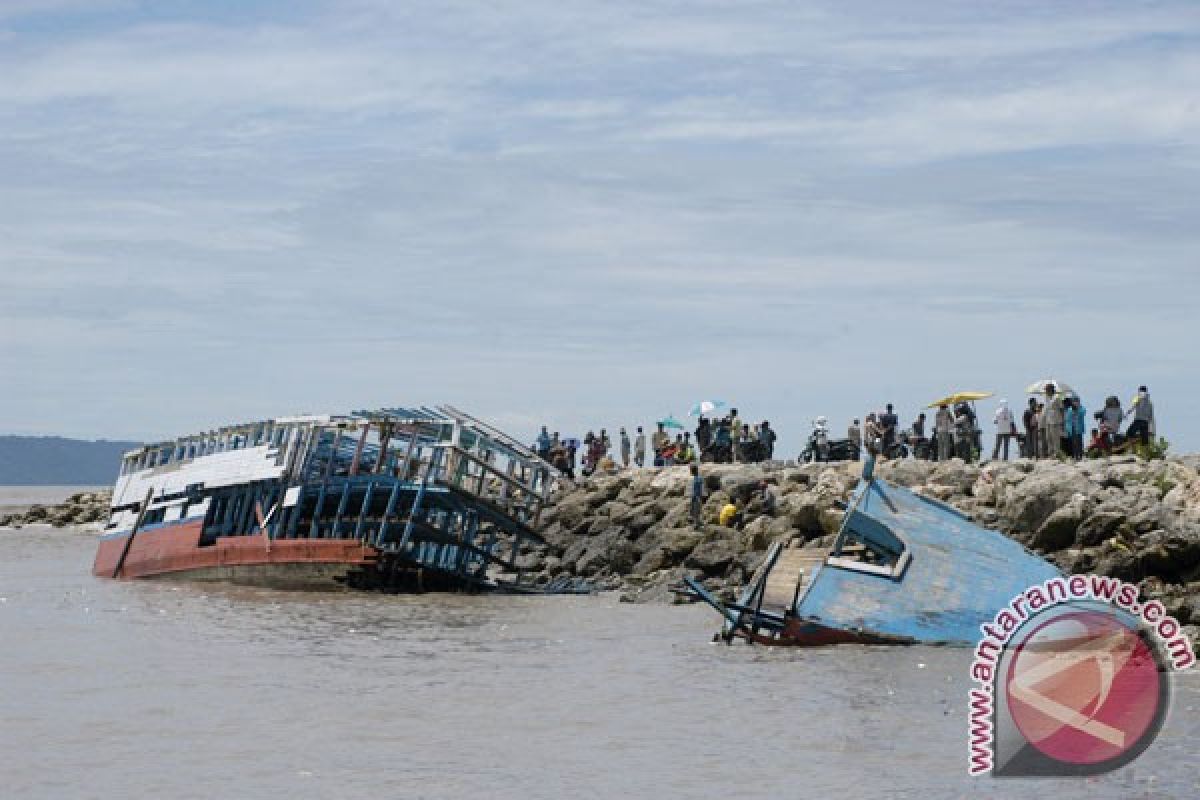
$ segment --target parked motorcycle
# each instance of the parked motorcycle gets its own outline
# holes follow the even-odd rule
[[[798,460],[802,463],[841,461],[852,460],[856,461],[860,458],[858,445],[850,439],[831,439],[828,434],[828,427],[823,418],[818,418],[814,424],[805,448],[801,453]]]

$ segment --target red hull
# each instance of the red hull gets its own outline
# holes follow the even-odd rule
[[[266,567],[279,566],[281,573],[298,565],[343,565],[349,568],[368,565],[375,561],[377,550],[356,540],[331,539],[300,539],[268,540],[261,535],[218,538],[213,545],[199,546],[202,520],[138,532],[120,571],[118,578],[136,578],[175,574],[186,578],[188,573],[222,574],[238,568],[257,568],[261,575]],[[93,575],[112,577],[128,537],[114,537],[100,540],[93,568]]]

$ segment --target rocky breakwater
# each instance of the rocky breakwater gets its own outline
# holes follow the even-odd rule
[[[107,522],[109,514],[112,492],[105,490],[93,492],[81,492],[70,496],[62,503],[54,505],[44,505],[36,504],[16,513],[0,516],[0,527],[19,528],[28,525],[39,525],[61,527]]]
[[[702,530],[691,528],[688,499],[690,477],[686,468],[649,469],[597,476],[561,492],[543,515],[542,533],[549,547],[523,554],[524,567],[540,571],[543,581],[567,574],[589,578],[602,587],[621,590],[628,601],[667,600],[673,596],[667,589],[685,573],[702,578],[707,586],[728,598],[754,572],[770,543],[780,537],[803,540],[805,548],[829,548],[843,518],[838,504],[847,502],[862,469],[858,463],[791,466],[705,466],[703,472],[707,493]],[[1022,460],[975,466],[956,460],[939,464],[908,459],[881,463],[876,473],[884,479],[951,504],[982,525],[999,530],[1069,571],[1109,575],[1138,584],[1146,599],[1160,599],[1196,640],[1200,617],[1200,455],[1147,462],[1129,456],[1073,463]],[[736,497],[748,498],[742,527],[736,529],[716,524],[721,507]],[[761,480],[769,481],[777,496],[776,509],[768,512],[754,494]]]

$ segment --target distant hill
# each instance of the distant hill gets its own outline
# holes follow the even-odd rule
[[[109,441],[90,441],[51,436],[44,437],[0,435],[0,485],[81,485],[108,486],[115,481],[123,453],[138,446],[137,442]]]

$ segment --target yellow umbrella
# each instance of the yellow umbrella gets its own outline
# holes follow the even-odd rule
[[[949,395],[943,398],[936,400],[929,405],[928,408],[934,408],[944,404],[947,405],[953,405],[960,402],[971,402],[994,396],[994,392],[968,391],[961,391]]]

